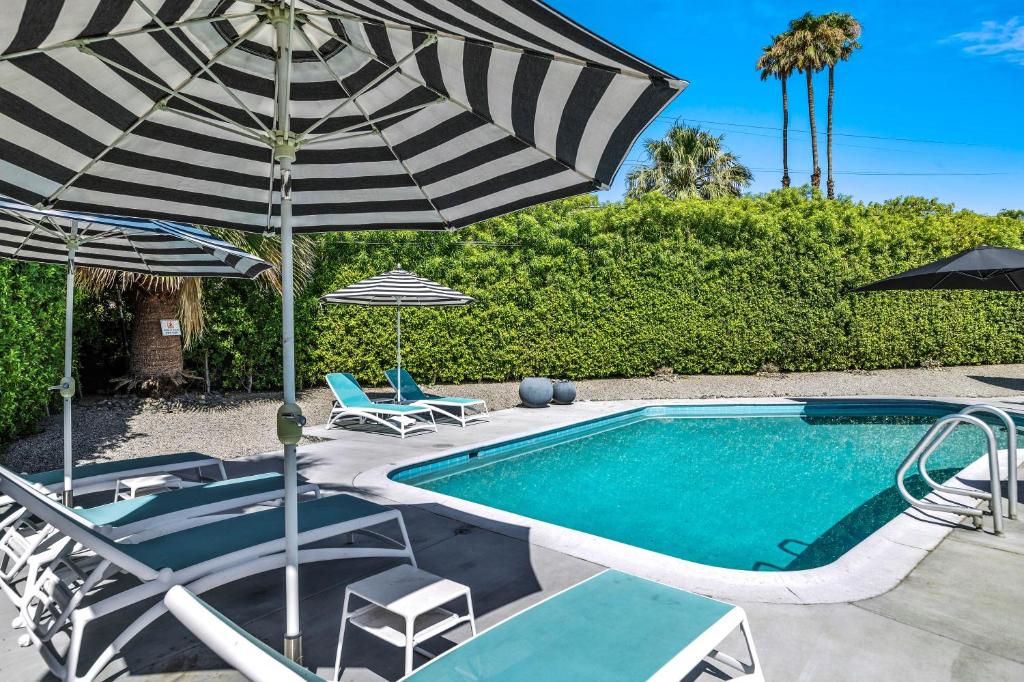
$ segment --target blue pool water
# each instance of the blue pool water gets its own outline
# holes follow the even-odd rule
[[[895,469],[936,418],[958,409],[938,403],[817,401],[803,406],[693,406],[648,408],[392,472],[393,480],[699,563],[730,568],[768,571],[809,569],[832,562],[906,508],[894,486]],[[984,440],[978,429],[960,428],[931,459],[929,469],[937,480],[947,479],[984,453]],[[910,490],[923,495],[919,476],[908,479]]]

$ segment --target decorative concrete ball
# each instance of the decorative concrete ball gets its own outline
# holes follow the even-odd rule
[[[553,388],[550,379],[539,377],[529,377],[523,379],[519,388],[519,395],[524,406],[529,407],[545,407],[552,400],[553,394]]]
[[[553,383],[553,403],[561,405],[567,405],[571,404],[575,401],[577,393],[576,386],[572,381],[566,380],[558,380]]]

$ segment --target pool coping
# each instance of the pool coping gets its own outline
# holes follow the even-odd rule
[[[509,536],[511,527],[526,532],[529,543],[694,592],[722,599],[775,603],[804,604],[840,603],[863,600],[883,594],[898,585],[965,517],[949,513],[925,512],[910,507],[828,565],[790,572],[760,572],[716,567],[674,557],[580,531],[424,489],[391,479],[388,474],[419,464],[440,460],[471,450],[485,448],[600,419],[612,418],[647,407],[711,405],[798,405],[810,400],[912,402],[930,402],[958,406],[999,401],[962,398],[871,396],[815,398],[742,398],[623,401],[621,408],[556,426],[548,425],[439,452],[427,453],[364,471],[354,478],[355,487],[400,503],[425,505],[438,514]],[[946,483],[952,487],[968,488],[958,479],[988,480],[987,462],[984,453]],[[940,498],[934,491],[924,499],[975,506],[982,502],[970,497],[945,494]]]

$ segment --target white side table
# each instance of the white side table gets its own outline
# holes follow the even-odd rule
[[[351,584],[346,588],[338,641],[334,679],[339,677],[346,624],[349,623],[395,646],[405,648],[405,675],[412,671],[414,650],[431,658],[430,653],[418,647],[420,643],[439,635],[465,622],[469,622],[473,636],[477,635],[470,589],[466,586],[404,564]],[[465,598],[467,612],[464,616],[445,609],[442,605]],[[364,607],[349,611],[352,596],[368,602]]]
[[[179,489],[183,486],[181,478],[173,474],[166,473],[162,474],[121,479],[116,482],[114,492],[114,500],[135,498],[141,491],[152,492],[160,492],[171,489]],[[121,492],[126,488],[128,492]]]

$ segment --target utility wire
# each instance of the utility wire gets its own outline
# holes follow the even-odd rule
[[[981,147],[991,146],[986,144],[970,142],[935,140],[930,139],[895,137],[855,134],[834,132],[833,135],[839,137],[906,142],[913,143]],[[756,129],[782,131],[782,126],[767,126],[691,118],[682,115],[676,116],[664,114],[657,117],[657,120],[680,120],[713,125],[723,125]],[[788,132],[795,133],[810,134],[810,130],[798,129],[790,127]],[[822,137],[827,135],[827,131],[819,131],[818,136]]]

